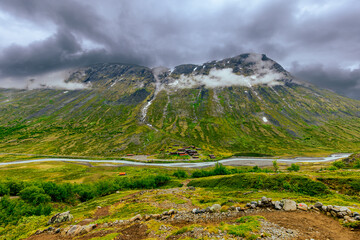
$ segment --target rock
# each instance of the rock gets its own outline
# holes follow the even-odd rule
[[[251,203],[250,208],[255,209],[256,208],[256,204],[252,204]]]
[[[314,205],[315,208],[320,208],[324,205],[320,202],[316,202]]]
[[[116,191],[117,194],[121,192],[120,191]]]
[[[360,215],[356,215],[354,218],[355,220],[360,221]]]
[[[261,199],[261,202],[264,203],[268,203],[269,201],[264,195]]]
[[[258,202],[256,201],[252,201],[250,204],[257,206]]]
[[[321,209],[325,212],[327,212],[328,208],[328,207],[323,205]]]
[[[147,221],[151,219],[151,216],[147,214],[144,216],[145,221]]]
[[[230,211],[236,211],[236,207],[232,206],[231,206],[227,209]]]
[[[346,212],[348,215],[350,211],[351,214],[351,211],[346,207],[340,207],[340,212]]]
[[[165,211],[161,214],[164,215],[171,215],[167,212],[169,211]]]
[[[211,212],[216,212],[220,211],[221,207],[221,205],[219,204],[215,204],[211,206],[210,209]]]
[[[176,211],[174,209],[170,209],[168,212],[169,216],[170,215],[176,214]]]
[[[105,223],[101,226],[104,228],[110,227],[109,226],[109,224],[107,223]]]
[[[137,220],[141,220],[142,218],[143,217],[139,214],[137,214],[137,215],[133,217],[128,221],[133,222]]]
[[[308,206],[304,203],[299,203],[297,206],[297,208],[301,210],[306,211],[308,210]]]
[[[57,234],[61,232],[61,229],[59,228],[55,230],[56,235]]]
[[[205,210],[205,212],[211,212],[210,207],[207,207]]]
[[[281,210],[282,208],[282,207],[280,203],[280,201],[275,201],[274,206],[276,210]]]
[[[55,228],[51,226],[49,227],[48,228],[43,231],[46,231],[51,232],[55,230]]]
[[[333,210],[330,212],[333,217],[337,217],[337,212],[336,212]]]
[[[67,221],[71,221],[73,218],[73,217],[70,213],[70,211],[66,211],[68,212],[58,213],[56,214],[49,219],[48,224],[52,224],[59,223]]]
[[[187,189],[190,190],[195,190],[195,187],[191,186],[188,186]]]
[[[199,214],[205,212],[205,210],[200,210],[195,208],[191,211],[195,214]]]
[[[101,206],[97,206],[98,210],[99,209],[103,208]]]
[[[286,199],[284,200],[282,200],[283,205],[284,203],[283,209],[286,211],[295,211],[297,209],[297,205],[295,201]]]
[[[354,217],[360,215],[358,212],[353,212],[353,215]]]
[[[96,228],[96,225],[94,224],[90,224],[88,225],[82,226],[82,228],[79,233],[81,234],[85,234],[88,233],[95,228]]]
[[[236,207],[236,211],[240,212],[242,210],[241,207]]]
[[[78,234],[79,234],[82,229],[82,226],[78,225],[72,225],[67,229],[66,234],[66,235],[73,236],[77,235]]]
[[[156,219],[160,219],[161,215],[159,214],[151,214],[151,216],[150,214],[151,218]]]

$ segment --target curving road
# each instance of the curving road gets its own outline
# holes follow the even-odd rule
[[[281,163],[282,162],[287,163],[310,162],[324,162],[333,161],[350,156],[352,153],[339,153],[337,154],[333,154],[327,157],[308,157],[286,158],[265,158],[243,157],[235,157],[218,161],[206,162],[188,163],[184,162],[174,163],[148,163],[132,161],[122,160],[97,160],[77,159],[55,158],[46,158],[42,159],[26,160],[10,162],[0,163],[0,166],[4,166],[16,164],[22,164],[40,162],[55,162],[59,161],[74,162],[85,162],[123,164],[127,165],[140,166],[153,166],[172,167],[195,168],[209,167],[214,165],[218,162],[228,166],[256,166],[254,165],[263,166],[272,165],[272,161],[276,160]]]

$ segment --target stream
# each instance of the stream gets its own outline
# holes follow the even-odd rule
[[[256,166],[254,165],[263,166],[272,165],[272,161],[276,160],[280,163],[288,163],[309,162],[307,163],[324,162],[333,161],[350,156],[352,153],[336,153],[338,154],[333,154],[327,157],[308,157],[286,158],[266,158],[244,157],[235,157],[218,161],[192,163],[188,162],[170,163],[149,163],[132,161],[122,160],[98,160],[78,159],[56,158],[50,158],[27,160],[17,161],[0,163],[0,166],[4,166],[17,164],[21,164],[41,162],[84,162],[122,164],[130,165],[135,166],[150,166],[173,167],[194,168],[198,168],[214,166],[217,162],[227,166]]]

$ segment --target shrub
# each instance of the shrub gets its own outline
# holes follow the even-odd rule
[[[35,205],[46,203],[50,202],[51,198],[49,195],[45,194],[45,190],[36,186],[29,186],[20,191],[19,196],[24,200]]]
[[[286,169],[289,171],[296,171],[296,172],[300,170],[300,165],[294,164],[294,163],[290,165],[292,166]]]
[[[326,194],[330,192],[326,185],[320,182],[311,179],[306,177],[286,174],[273,175],[259,174],[240,174],[234,176],[218,178],[214,179],[203,179],[195,180],[191,181],[188,185],[197,187],[218,188],[246,189],[264,189],[268,190],[297,192],[312,196],[322,194]]]
[[[345,167],[345,163],[341,160],[340,161],[336,161],[332,163],[332,166],[336,167],[338,169],[344,168]]]
[[[335,166],[330,166],[328,169],[328,170],[333,171],[337,170],[339,169]]]
[[[275,172],[278,172],[279,168],[277,160],[275,160],[271,163],[273,163],[273,167]]]
[[[187,178],[188,176],[187,172],[183,170],[178,170],[174,172],[173,175],[174,176],[178,178]]]
[[[4,183],[0,183],[0,196],[9,195],[10,191],[9,187],[5,184]]]

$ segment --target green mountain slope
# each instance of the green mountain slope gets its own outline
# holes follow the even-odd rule
[[[245,54],[232,58],[210,62],[200,65],[180,65],[171,72],[163,68],[152,69],[135,65],[113,64],[100,64],[81,69],[73,73],[66,81],[71,82],[86,83],[87,88],[76,90],[39,89],[29,90],[0,89],[0,152],[13,152],[46,154],[108,156],[117,156],[127,153],[156,153],[160,149],[173,144],[195,145],[201,147],[206,151],[222,154],[239,153],[258,153],[278,155],[317,152],[322,153],[352,151],[360,148],[360,101],[346,98],[336,94],[296,80],[278,64],[264,55]]]

